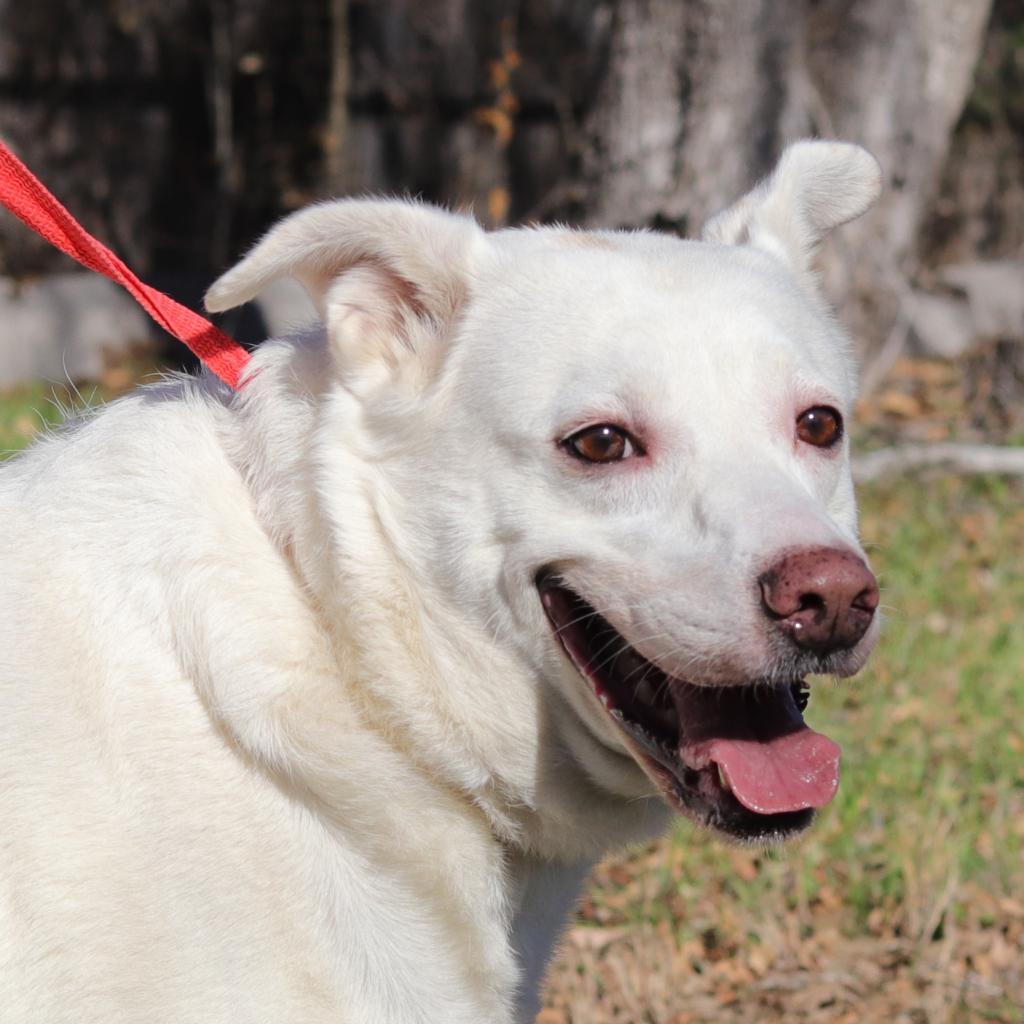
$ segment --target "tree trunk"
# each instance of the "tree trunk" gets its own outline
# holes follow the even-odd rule
[[[921,239],[983,40],[991,0],[493,0],[485,4],[462,0],[306,0],[285,6],[266,0],[143,0],[112,6],[81,0],[0,0],[0,134],[11,141],[83,221],[142,271],[165,267],[214,272],[282,213],[322,194],[406,193],[474,210],[491,227],[528,218],[607,226],[653,225],[691,234],[768,170],[785,142],[811,133],[863,142],[883,163],[888,187],[880,208],[839,234],[824,258],[825,281],[867,354],[901,334],[900,301],[921,260]],[[0,221],[0,266],[12,274],[66,265],[6,219]]]

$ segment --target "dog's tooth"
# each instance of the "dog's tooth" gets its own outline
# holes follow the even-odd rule
[[[727,778],[725,773],[720,765],[717,765],[718,777],[719,782],[722,788],[728,792],[732,792],[732,788]]]

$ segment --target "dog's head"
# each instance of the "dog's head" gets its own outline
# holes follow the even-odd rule
[[[808,673],[848,675],[861,667],[877,635],[877,586],[858,543],[845,423],[852,413],[856,379],[848,342],[822,302],[810,261],[827,231],[863,212],[878,195],[877,163],[858,146],[806,141],[788,148],[771,178],[710,223],[699,243],[643,232],[582,233],[552,228],[484,233],[472,220],[418,204],[345,200],[299,212],[277,227],[211,289],[207,302],[214,311],[246,301],[278,275],[304,281],[320,307],[333,357],[336,391],[357,414],[346,421],[389,504],[391,547],[418,591],[502,650],[538,694],[555,705],[559,748],[605,790],[631,798],[656,788],[676,808],[733,836],[763,838],[797,832],[833,796],[838,778],[838,747],[802,724]],[[519,678],[478,680],[499,715],[502,700],[520,701]]]

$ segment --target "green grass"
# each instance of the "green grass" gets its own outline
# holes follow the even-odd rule
[[[815,721],[828,724],[848,753],[839,801],[823,821],[819,842],[827,858],[852,883],[858,924],[877,906],[924,926],[939,889],[954,877],[969,888],[972,881],[1009,895],[1024,882],[1021,854],[1024,818],[1024,560],[1024,490],[997,478],[907,481],[863,492],[864,530],[880,572],[889,622],[873,664],[860,680],[833,688],[815,708]]]
[[[1024,518],[1021,488],[997,479],[914,481],[864,493],[864,529],[875,550],[889,609],[888,629],[872,666],[860,681],[833,689],[816,711],[818,721],[831,724],[847,750],[847,767],[839,801],[825,821],[821,841],[831,862],[842,866],[857,895],[858,922],[875,906],[921,919],[937,888],[953,877],[1010,894],[1010,882],[1022,883],[1021,845],[1024,816],[1024,632],[1019,621],[1024,604]]]
[[[69,411],[94,406],[110,395],[100,387],[89,387],[80,392],[65,385],[38,383],[0,392],[0,461],[25,448],[36,435],[63,422]]]

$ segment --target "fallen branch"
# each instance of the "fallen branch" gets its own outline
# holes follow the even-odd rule
[[[954,473],[987,473],[1024,476],[1024,448],[948,443],[911,444],[882,449],[855,457],[853,463],[853,474],[856,482],[868,482],[889,475],[922,468],[940,467]]]

